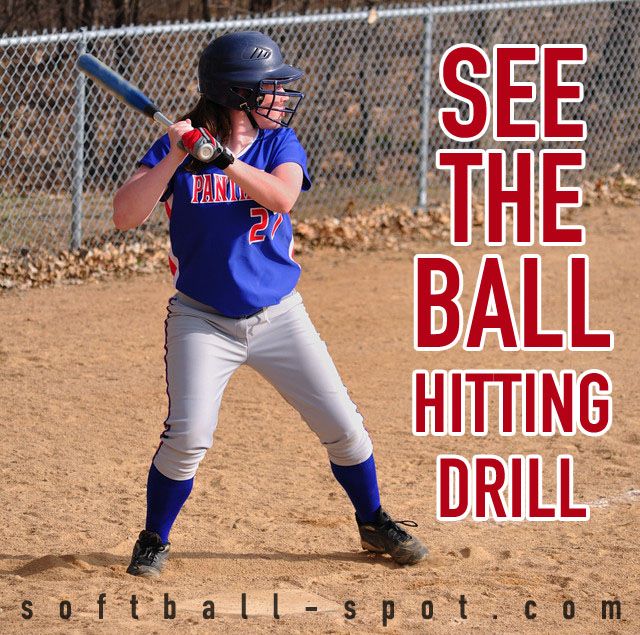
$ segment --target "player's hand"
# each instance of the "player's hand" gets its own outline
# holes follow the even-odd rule
[[[234,162],[234,157],[230,150],[224,146],[204,127],[200,127],[186,132],[183,134],[179,145],[186,149],[194,158],[203,163],[210,163],[219,168],[224,169]]]
[[[190,118],[185,120],[176,122],[168,128],[168,132],[171,146],[171,153],[178,155],[183,159],[187,155],[187,151],[182,147],[179,146],[179,142],[184,134],[192,130],[193,130]]]

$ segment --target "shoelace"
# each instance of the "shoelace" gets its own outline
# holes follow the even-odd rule
[[[393,535],[397,533],[397,538],[403,542],[410,539],[410,535],[400,527],[397,525],[402,525],[415,528],[419,525],[415,521],[409,520],[397,520],[389,519],[384,527],[387,531]]]
[[[152,543],[142,547],[139,557],[140,559],[149,560],[152,564],[159,552],[163,548],[159,547],[155,547]]]

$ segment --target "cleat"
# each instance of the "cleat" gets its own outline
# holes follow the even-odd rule
[[[356,518],[362,543],[362,548],[373,553],[388,553],[396,563],[403,565],[415,564],[425,558],[428,554],[428,550],[420,541],[397,525],[403,525],[416,528],[418,524],[413,521],[395,521],[380,507],[377,512],[377,518],[370,522],[361,522],[356,513]]]
[[[144,530],[140,532],[139,537],[135,544],[130,564],[127,569],[127,573],[135,576],[146,577],[158,577],[164,568],[170,549],[170,542],[163,543],[158,533],[152,531]]]

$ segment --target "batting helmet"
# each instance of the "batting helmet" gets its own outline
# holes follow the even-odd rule
[[[215,39],[207,46],[200,58],[198,68],[199,90],[208,100],[235,110],[244,110],[253,124],[257,128],[252,112],[259,108],[266,96],[286,93],[289,98],[287,105],[277,108],[272,105],[266,109],[266,114],[256,113],[285,127],[289,125],[304,95],[300,92],[286,89],[281,86],[299,79],[303,76],[303,71],[284,63],[279,47],[271,38],[259,32],[250,31],[225,34]],[[277,117],[271,117],[272,113],[278,113]],[[294,100],[293,105],[289,105]]]

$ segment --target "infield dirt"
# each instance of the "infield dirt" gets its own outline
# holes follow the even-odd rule
[[[213,629],[222,632],[466,632],[638,632],[640,620],[638,533],[640,527],[638,326],[640,251],[640,208],[586,208],[576,218],[588,228],[585,248],[500,248],[517,313],[519,254],[543,254],[544,327],[566,328],[566,258],[573,251],[591,255],[591,326],[614,329],[614,352],[502,353],[490,335],[484,352],[421,353],[413,351],[413,254],[449,253],[459,261],[467,279],[462,305],[468,308],[484,245],[453,249],[446,243],[416,243],[398,252],[348,253],[321,250],[301,257],[303,274],[299,288],[374,441],[383,503],[396,518],[417,520],[416,532],[431,548],[430,558],[408,569],[360,551],[351,506],[330,473],[325,451],[292,408],[255,372],[242,367],[228,386],[213,447],[200,467],[192,494],[172,531],[173,552],[162,580],[137,580],[125,574],[133,543],[144,521],[146,475],[166,414],[163,348],[165,305],[172,292],[169,275],[141,276],[126,280],[0,294],[1,486],[0,496],[0,632],[163,632],[174,626],[184,633]],[[614,424],[604,437],[503,438],[493,431],[485,438],[413,437],[411,431],[411,374],[416,368],[500,368],[603,369],[613,380]],[[542,454],[549,470],[543,487],[546,499],[555,496],[554,457],[565,452],[575,456],[575,500],[592,504],[589,523],[438,523],[435,519],[435,461],[438,453]],[[621,621],[601,620],[601,600],[615,598],[622,601]],[[396,618],[381,626],[382,600],[394,600]],[[176,620],[163,620],[164,593],[177,602]],[[202,620],[202,602],[215,601],[215,621]],[[536,601],[536,620],[525,620],[523,606],[528,598]],[[60,601],[70,600],[73,613],[68,623],[59,617]],[[563,601],[575,601],[575,619],[562,620]],[[422,621],[422,601],[433,601],[434,620]],[[343,603],[356,601],[356,619],[345,620]],[[33,602],[31,621],[20,617],[22,601]],[[104,620],[98,621],[97,598],[107,593]],[[281,620],[273,619],[272,593],[278,592]],[[468,620],[460,619],[459,595],[466,595]],[[241,593],[247,593],[248,620],[240,617]],[[139,620],[131,619],[131,594],[137,594]]]

